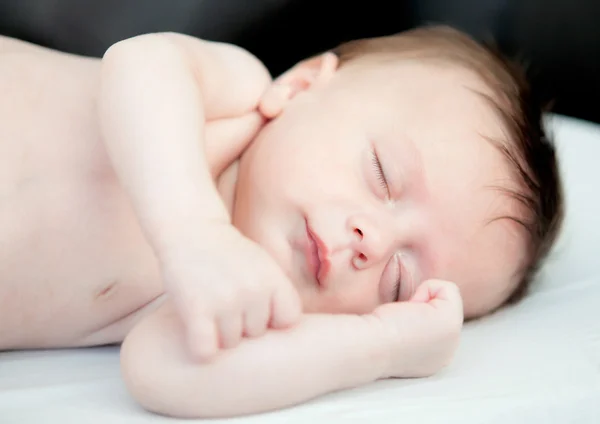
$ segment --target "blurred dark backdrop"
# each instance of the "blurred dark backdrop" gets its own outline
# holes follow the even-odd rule
[[[395,1],[373,0],[354,3],[338,0],[146,0],[0,0],[0,34],[12,36],[67,52],[100,57],[109,45],[121,39],[146,32],[163,31],[176,31],[208,39],[234,43],[246,48],[261,58],[275,76],[302,58],[324,50],[349,39],[389,34],[425,23],[445,23],[458,27],[479,39],[494,40],[506,53],[523,59],[529,64],[534,80],[546,99],[554,102],[554,111],[600,123],[600,0],[401,0]]]

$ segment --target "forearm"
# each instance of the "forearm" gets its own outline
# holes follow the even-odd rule
[[[204,108],[197,76],[185,62],[184,57],[166,38],[157,35],[119,43],[108,50],[103,59],[100,90],[98,102],[99,118],[106,148],[115,171],[130,198],[141,224],[154,248],[165,249],[188,230],[191,224],[203,219],[228,222],[227,212],[219,196],[210,173],[202,141],[204,130]]]
[[[353,315],[306,315],[298,325],[287,331],[271,331],[258,339],[246,339],[237,348],[223,352],[211,363],[195,363],[188,359],[178,318],[167,304],[133,331],[123,345],[122,360],[125,379],[129,388],[138,401],[149,410],[163,414],[184,417],[220,417],[261,412],[290,406],[330,392],[361,385],[376,380],[385,374],[386,362],[381,335],[375,322],[366,317]]]

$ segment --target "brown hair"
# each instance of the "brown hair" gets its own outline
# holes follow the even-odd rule
[[[451,27],[435,25],[413,29],[395,35],[356,40],[345,43],[332,50],[338,57],[342,66],[346,64],[367,58],[409,58],[430,59],[460,66],[473,72],[487,85],[492,94],[478,93],[485,97],[498,114],[507,134],[508,141],[490,140],[504,155],[513,169],[519,189],[500,188],[521,204],[525,212],[518,216],[502,216],[516,222],[527,231],[527,256],[522,267],[518,271],[518,284],[508,298],[506,303],[514,303],[521,299],[526,293],[531,281],[548,255],[558,235],[564,217],[562,189],[554,144],[546,135],[543,126],[543,114],[547,110],[541,103],[529,82],[524,67],[505,57],[491,44],[479,43],[469,36]]]

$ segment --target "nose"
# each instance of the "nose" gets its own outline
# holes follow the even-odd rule
[[[394,236],[392,226],[385,223],[384,220],[371,218],[365,215],[354,215],[348,221],[349,228],[352,232],[352,241],[351,246],[354,253],[352,260],[354,266],[358,269],[364,269],[388,259],[393,249],[394,241]]]

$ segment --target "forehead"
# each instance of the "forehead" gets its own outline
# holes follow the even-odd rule
[[[428,177],[436,187],[443,187],[445,192],[461,191],[470,196],[489,196],[491,191],[481,192],[484,187],[514,187],[513,170],[496,143],[504,143],[508,140],[503,123],[486,96],[492,96],[491,92],[476,74],[458,66],[442,65],[409,60],[372,66],[367,72],[356,72],[347,83],[356,85],[355,90],[345,90],[361,97],[360,103],[366,125],[377,128],[376,132],[386,139],[397,155],[406,154],[406,148],[416,149]]]
[[[435,265],[431,277],[453,280],[460,286],[468,315],[476,315],[481,310],[493,308],[505,298],[515,285],[514,275],[523,255],[524,240],[517,223],[495,217],[518,216],[517,203],[501,190],[515,187],[510,166],[492,140],[506,140],[504,128],[494,110],[482,94],[490,95],[489,90],[474,74],[458,67],[427,65],[416,61],[383,66],[354,81],[360,88],[366,98],[366,103],[373,102],[369,110],[376,111],[371,117],[387,136],[386,140],[394,157],[400,164],[407,156],[419,162],[409,179],[411,184],[418,186],[412,193],[424,218],[424,229]]]

